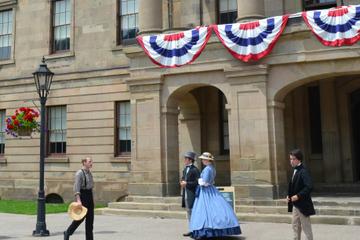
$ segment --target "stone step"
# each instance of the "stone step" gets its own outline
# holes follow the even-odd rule
[[[292,217],[290,213],[288,215],[282,214],[266,214],[246,213],[239,213],[241,214],[237,214],[237,216],[241,224],[241,221],[247,222],[262,222],[283,223],[289,223],[290,225]],[[344,225],[360,225],[360,217],[339,216],[331,215],[326,216],[322,216],[314,215],[316,216],[311,216],[311,223],[316,224],[323,224]]]
[[[111,215],[132,216],[142,217],[163,218],[182,219],[186,219],[186,211],[174,211],[152,210],[144,210],[122,209],[118,209],[102,208],[100,209],[96,209],[95,214]],[[240,222],[261,222],[284,223],[291,223],[291,218],[292,218],[290,213],[286,214],[269,214],[247,213],[238,213],[237,216]],[[360,225],[360,217],[340,216],[331,215],[327,216],[315,216],[317,215],[311,217],[311,222],[315,224],[324,224],[347,225]]]
[[[287,209],[287,207],[283,206],[243,206],[239,205],[241,206],[236,206],[236,212],[239,213],[247,213],[268,214],[288,214]],[[360,217],[360,208],[346,207],[319,207],[315,206],[316,214],[319,215],[323,215],[350,216],[355,216]]]
[[[320,207],[320,206],[327,207],[351,207],[360,208],[360,197],[344,197],[340,198],[334,197],[313,197],[312,199],[315,206]],[[238,201],[236,201],[236,205],[245,206],[243,205],[250,206],[282,206],[286,207],[287,206],[287,202],[283,199],[279,200],[257,200],[241,199]]]
[[[143,210],[157,210],[180,211],[184,211],[184,210],[179,203],[156,203],[138,202],[112,202],[114,203],[109,203],[108,206],[109,208],[118,209],[124,209]]]
[[[180,204],[174,203],[155,203],[121,202],[114,202],[108,204],[108,208],[114,209],[143,210],[149,210],[172,211],[184,211]],[[259,206],[241,205],[236,207],[236,213],[246,213],[269,214],[287,214],[287,206]],[[319,207],[315,207],[317,215],[325,215],[348,216],[360,216],[360,208],[348,207]]]
[[[173,211],[153,210],[142,210],[126,209],[122,209],[102,208],[98,208],[100,209],[95,209],[95,214],[104,215],[118,215],[125,216],[144,217],[159,218],[180,219],[186,219],[187,215],[185,211]]]
[[[136,202],[141,203],[139,202],[146,203],[176,203],[181,204],[181,197],[164,197],[146,196],[128,196],[125,198],[125,202]]]

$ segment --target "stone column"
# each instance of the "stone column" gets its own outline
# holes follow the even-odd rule
[[[286,147],[284,126],[285,124],[284,118],[284,114],[285,104],[282,102],[274,101],[269,102],[269,125],[270,147],[270,153],[272,174],[274,180],[275,194],[278,199],[286,195],[287,185],[287,171],[289,164],[288,158],[286,152]]]
[[[264,0],[237,0],[238,6],[238,15],[237,22],[251,21],[253,20],[260,19],[264,18],[265,13],[264,4]]]
[[[160,110],[160,94],[162,81],[160,76],[149,77],[145,78],[143,77],[127,79],[127,83],[129,87],[131,101],[132,141],[131,166],[131,175],[129,181],[128,190],[131,195],[161,196],[165,195],[164,175],[163,168],[161,142],[161,121],[159,121],[161,115]]]
[[[323,162],[324,170],[325,182],[330,183],[337,183],[341,182],[342,178],[341,154],[340,153],[340,137],[338,121],[337,112],[337,103],[336,99],[335,86],[334,82],[324,81],[320,81],[320,91],[321,113],[322,136],[323,150]]]
[[[164,189],[164,194],[168,196],[179,196],[180,192],[179,182],[180,178],[179,173],[179,169],[181,169],[183,165],[179,163],[179,140],[178,121],[179,111],[177,106],[170,106],[166,107],[163,107],[161,115],[161,123],[162,153],[162,166]]]
[[[231,100],[228,105],[232,108],[229,117],[230,143],[231,185],[235,187],[236,197],[238,200],[242,198],[261,199],[273,199],[274,195],[270,158],[269,127],[268,122],[266,89],[267,67],[263,65],[252,66],[234,69],[229,69],[225,70],[226,77],[231,86]]]
[[[163,21],[162,14],[162,0],[139,0],[139,28],[140,34],[158,33],[162,32],[162,19]]]

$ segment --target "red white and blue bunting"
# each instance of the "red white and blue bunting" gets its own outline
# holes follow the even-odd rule
[[[247,23],[241,23],[218,25],[214,25],[207,27],[200,27],[190,30],[172,34],[165,34],[137,37],[138,42],[153,62],[161,67],[178,67],[192,62],[201,54],[211,35],[212,28],[222,43],[234,57],[245,62],[261,59],[271,52],[287,23],[290,15],[284,15],[260,20]],[[336,46],[351,45],[360,40],[360,5],[353,6],[346,6],[324,10],[319,10],[302,12],[303,19],[321,43],[327,46]],[[299,13],[291,15],[295,17],[299,15]]]
[[[242,23],[218,25],[214,25],[213,28],[218,37],[223,44],[234,57],[245,62],[252,60],[258,60],[270,53],[275,44],[285,27],[288,20],[288,15],[284,16],[273,17],[257,21],[246,23]]]
[[[341,7],[340,8],[325,10],[303,12],[302,15],[305,21],[311,30],[320,41],[322,43],[327,46],[336,46],[351,45],[357,42],[360,38],[360,5],[355,6]]]
[[[197,28],[190,30],[172,34],[165,34],[146,36],[138,36],[137,39],[139,43],[146,53],[150,58],[153,62],[161,67],[178,67],[193,62],[201,53],[209,39],[211,35],[211,27],[197,27]]]

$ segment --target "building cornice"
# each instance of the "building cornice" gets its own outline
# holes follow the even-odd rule
[[[6,7],[10,6],[15,5],[17,4],[17,0],[0,0],[0,8],[5,7]]]

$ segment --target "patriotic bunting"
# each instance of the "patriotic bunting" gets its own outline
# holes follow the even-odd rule
[[[323,44],[327,46],[336,46],[351,45],[355,43],[359,40],[360,36],[360,5],[355,6],[342,7],[333,9],[317,11],[313,11],[303,12],[302,15],[305,21],[311,30],[320,41]]]
[[[164,68],[177,67],[193,62],[202,52],[211,35],[211,29],[214,29],[215,33],[222,43],[234,57],[245,62],[252,60],[258,60],[270,53],[284,29],[289,18],[289,14],[284,16],[279,16],[246,23],[241,23],[218,25],[214,25],[207,27],[198,27],[191,30],[170,34],[165,34],[146,36],[138,36],[137,40],[145,52],[154,63]],[[360,5],[355,5],[324,10],[319,10],[302,12],[303,19],[321,43],[327,46],[336,46],[351,45],[357,42],[360,38]]]
[[[218,37],[223,44],[234,57],[245,62],[252,60],[258,60],[270,53],[276,42],[286,25],[289,15],[283,16],[273,17],[257,21],[246,23],[229,24],[219,25],[214,25],[213,28]]]
[[[147,36],[138,36],[137,39],[139,43],[146,53],[154,63],[162,67],[178,67],[193,62],[201,53],[209,39],[211,35],[211,27],[197,27],[197,28],[190,30],[172,34],[166,34]]]

